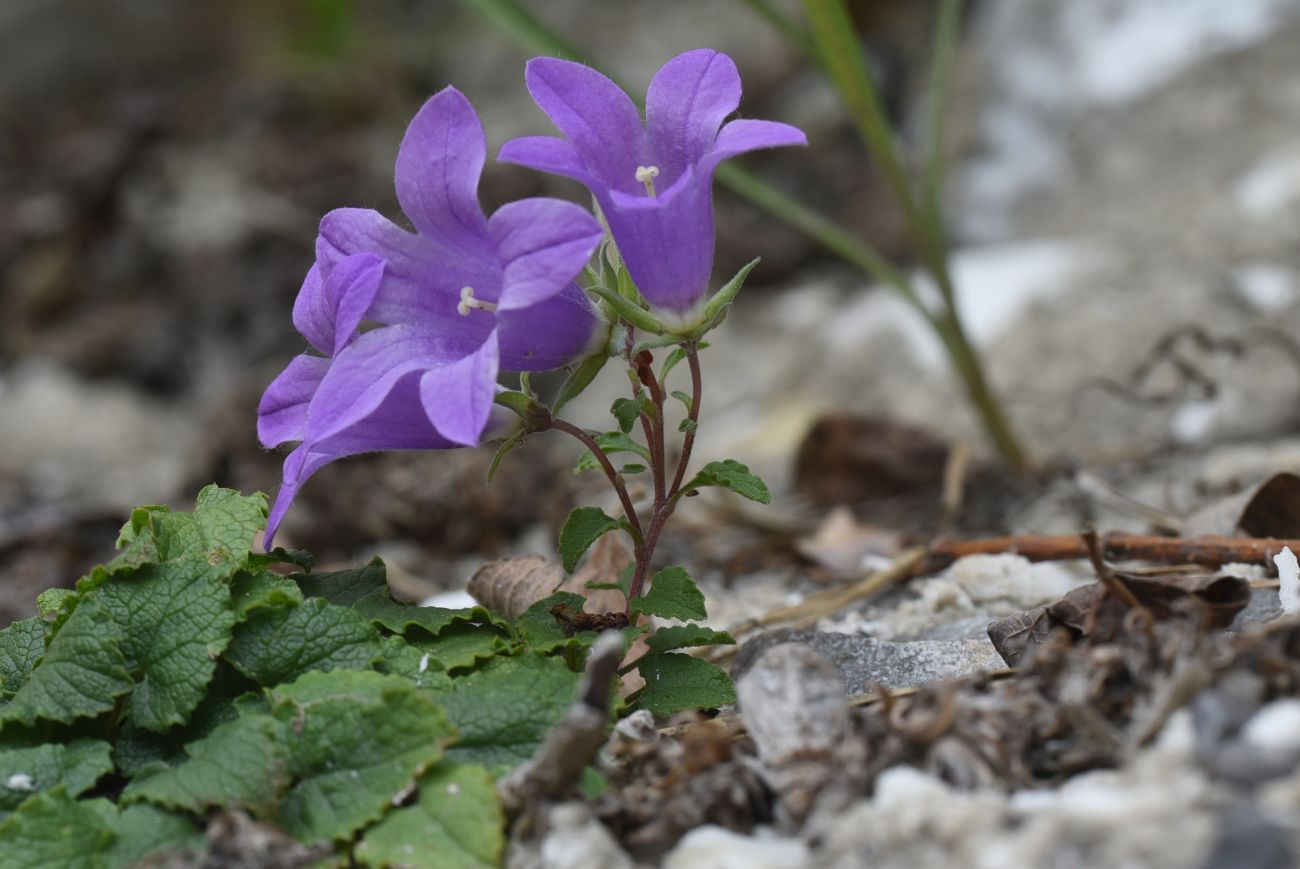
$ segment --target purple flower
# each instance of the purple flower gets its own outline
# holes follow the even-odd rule
[[[299,355],[268,388],[259,407],[259,439],[269,448],[288,441],[302,442],[285,460],[283,484],[268,521],[267,545],[300,487],[317,469],[338,458],[362,452],[402,449],[440,449],[481,443],[493,412],[499,370],[549,370],[603,351],[609,328],[573,281],[600,241],[602,229],[584,209],[558,200],[530,199],[507,204],[487,219],[479,206],[476,189],[487,149],[482,127],[467,99],[449,87],[428,100],[410,124],[398,154],[395,174],[398,199],[417,231],[410,234],[370,209],[339,209],[322,220],[316,264],[306,278],[294,308],[294,325],[323,356]],[[357,334],[362,320],[379,322],[383,327]]]
[[[527,64],[526,81],[534,100],[566,138],[530,137],[510,141],[502,148],[498,159],[569,177],[583,183],[596,198],[632,279],[663,322],[671,328],[688,328],[698,323],[713,261],[714,237],[711,192],[713,172],[723,160],[754,149],[807,144],[803,132],[783,123],[743,119],[722,123],[738,106],[742,88],[735,64],[724,54],[704,49],[684,53],[666,63],[655,75],[647,92],[645,125],[631,99],[609,79],[588,66],[553,58],[535,58]]]

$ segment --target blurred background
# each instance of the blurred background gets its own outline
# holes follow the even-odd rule
[[[897,297],[787,225],[719,188],[717,283],[756,254],[764,259],[705,361],[708,395],[698,456],[741,458],[767,477],[795,514],[841,504],[897,518],[909,503],[933,504],[951,444],[968,444],[978,469],[959,527],[972,531],[1077,530],[1077,469],[1176,512],[1265,471],[1300,467],[1300,0],[980,0],[964,6],[945,141],[950,168],[943,203],[962,311],[1015,427],[1044,471],[1030,481],[1000,472],[935,338]],[[29,612],[34,594],[110,557],[116,530],[137,503],[187,504],[205,482],[275,493],[281,456],[259,448],[254,413],[262,390],[304,343],[289,319],[321,215],[335,206],[370,206],[398,218],[390,170],[406,122],[427,96],[453,83],[474,102],[488,131],[490,153],[511,137],[551,132],[522,85],[526,52],[469,0],[162,3],[155,0],[4,0],[0,13],[0,624]],[[733,56],[746,86],[741,114],[800,125],[811,148],[745,157],[745,168],[862,237],[906,271],[916,259],[905,223],[822,72],[755,7],[768,5],[798,21],[799,3],[714,0],[603,3],[533,0],[532,14],[636,92],[671,55],[710,46]],[[547,547],[567,510],[602,482],[573,476],[570,444],[535,438],[485,487],[490,450],[360,457],[328,467],[304,489],[280,542],[313,550],[324,564],[385,555],[395,584],[414,595],[460,586],[483,556]],[[935,4],[913,0],[859,0],[852,22],[904,145],[921,139]],[[521,195],[556,195],[583,201],[576,184],[490,162],[480,191],[487,210]],[[620,386],[616,371],[574,413],[595,427]]]

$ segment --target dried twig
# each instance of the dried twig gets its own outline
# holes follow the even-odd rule
[[[1272,566],[1272,557],[1286,547],[1300,552],[1300,540],[1211,536],[1179,538],[1113,532],[1098,536],[1101,555],[1108,560],[1134,559],[1173,564],[1194,564],[1216,567],[1231,563],[1245,563]],[[1036,536],[1032,534],[968,540],[941,540],[932,544],[918,570],[918,575],[937,571],[968,555],[1014,553],[1032,561],[1045,561],[1089,558],[1089,552],[1083,537],[1076,535]]]

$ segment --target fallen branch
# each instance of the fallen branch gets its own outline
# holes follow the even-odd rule
[[[1171,564],[1192,564],[1215,567],[1231,563],[1255,564],[1272,567],[1272,557],[1287,547],[1300,553],[1300,540],[1211,536],[1188,538],[1140,535],[1113,531],[1098,538],[1100,552],[1109,561],[1140,560]],[[1020,535],[970,540],[940,540],[930,545],[916,575],[935,572],[968,555],[1012,553],[1032,561],[1047,561],[1089,558],[1088,545],[1082,535],[1065,535],[1047,536]]]

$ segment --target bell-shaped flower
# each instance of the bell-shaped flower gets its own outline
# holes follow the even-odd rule
[[[485,218],[477,199],[477,185],[486,153],[485,134],[471,106],[460,93],[449,87],[429,100],[411,123],[399,151],[395,174],[399,202],[417,230],[411,234],[370,209],[339,209],[323,218],[315,266],[305,282],[294,308],[295,326],[326,357],[298,356],[267,390],[259,409],[259,436],[267,447],[295,440],[302,442],[285,460],[283,484],[268,522],[268,542],[301,485],[324,464],[347,455],[381,450],[450,448],[480,444],[493,415],[499,370],[549,370],[603,351],[610,330],[574,280],[600,241],[602,230],[586,210],[559,200],[531,199],[510,203]],[[363,319],[383,325],[358,335]]]
[[[703,48],[674,57],[656,73],[647,92],[645,124],[632,100],[615,83],[589,66],[553,58],[535,58],[526,65],[526,81],[533,98],[566,138],[528,137],[506,142],[497,159],[576,179],[588,188],[598,202],[629,274],[660,320],[671,329],[688,329],[700,321],[714,256],[712,177],[723,160],[754,149],[807,144],[805,135],[795,127],[778,122],[741,119],[722,124],[741,102],[741,83],[735,64],[724,54]]]

